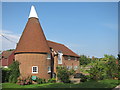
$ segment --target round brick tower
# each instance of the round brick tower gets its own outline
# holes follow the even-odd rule
[[[37,14],[35,10],[34,6],[32,6],[31,9],[28,21],[20,39],[16,48],[15,55],[15,60],[17,60],[20,64],[20,66],[19,67],[21,76],[25,77],[32,76],[30,75],[35,76],[36,76],[40,78],[42,78],[49,79],[51,76],[48,70],[49,67],[50,69],[51,64],[51,60],[48,59],[52,59],[50,57],[50,50],[44,34],[41,26],[39,22]]]

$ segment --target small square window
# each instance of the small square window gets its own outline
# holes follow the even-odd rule
[[[33,66],[32,69],[32,73],[38,73],[38,66]]]

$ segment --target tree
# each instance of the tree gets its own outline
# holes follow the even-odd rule
[[[20,75],[19,66],[19,62],[18,61],[14,61],[9,67],[11,71],[10,73],[9,82],[16,83],[17,81],[17,79]]]
[[[70,76],[74,74],[74,70],[70,69],[72,70],[68,70],[66,67],[58,66],[57,69],[57,75],[58,79],[65,83],[69,83],[70,82],[69,77],[70,79]]]
[[[98,60],[96,60],[93,64],[89,71],[88,71],[90,74],[90,78],[94,80],[100,80],[104,78],[105,73],[104,64],[102,63]]]
[[[10,50],[5,50],[8,51],[12,51],[16,49],[8,49]]]
[[[91,59],[84,55],[81,55],[79,61],[80,61],[80,65],[86,65],[90,63],[91,61]]]
[[[104,55],[104,56],[103,60],[104,58],[107,62],[106,61],[106,66],[105,70],[106,68],[106,73],[108,77],[108,78],[112,78],[116,77],[117,74],[118,76],[118,64],[116,64],[117,59],[112,55]]]
[[[118,71],[119,69],[118,74],[118,80],[120,80],[120,52],[118,55]]]

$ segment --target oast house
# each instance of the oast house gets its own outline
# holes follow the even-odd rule
[[[48,79],[56,76],[56,67],[60,65],[60,66],[64,66],[68,68],[69,69],[73,69],[77,72],[79,72],[78,68],[79,64],[79,59],[78,61],[79,56],[71,50],[64,45],[59,43],[47,40],[45,36],[42,28],[39,21],[38,16],[37,14],[34,6],[32,6],[30,11],[30,15],[29,16],[28,21],[21,36],[14,52],[15,60],[16,60],[20,63],[19,67],[21,76],[26,77],[33,75],[31,76],[36,76],[40,78],[43,78]]]

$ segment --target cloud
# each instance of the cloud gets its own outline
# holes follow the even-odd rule
[[[1,51],[10,49],[14,49],[16,47],[16,43],[17,43],[20,37],[20,35],[18,34],[14,34],[16,33],[9,31],[11,30],[2,30],[2,33],[0,33],[0,38],[1,46],[0,44],[1,48],[0,47]]]

